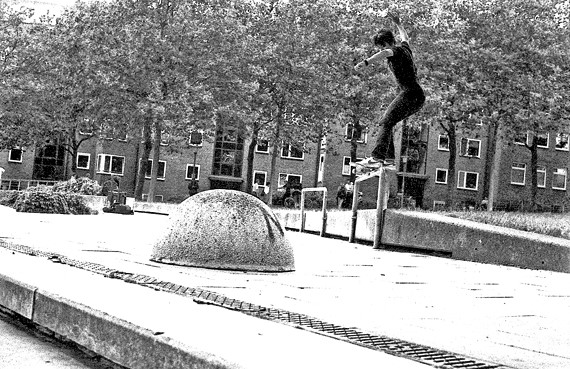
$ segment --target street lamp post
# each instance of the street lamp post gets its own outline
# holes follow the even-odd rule
[[[189,195],[191,196],[195,195],[198,191],[199,187],[196,178],[196,167],[197,153],[198,147],[201,143],[202,139],[202,135],[199,132],[193,131],[190,137],[190,145],[195,147],[194,154],[194,158],[193,163],[191,180],[189,186],[188,185],[189,191]]]

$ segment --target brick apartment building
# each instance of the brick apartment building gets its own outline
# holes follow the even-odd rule
[[[187,197],[193,170],[201,191],[218,188],[245,190],[248,138],[220,130],[210,139],[204,137],[198,145],[177,149],[165,144],[161,146],[155,201],[180,202]],[[494,190],[495,208],[516,207],[529,199],[531,190],[530,153],[521,143],[501,143],[498,152],[500,156],[498,182],[494,188],[489,185],[492,164],[490,142],[485,125],[460,139],[456,167],[456,201],[467,206],[476,206]],[[287,179],[291,183],[301,183],[303,187],[326,186],[329,194],[329,205],[335,204],[336,189],[350,178],[350,139],[353,132],[350,126],[339,128],[331,135],[341,139],[329,139],[305,148],[305,152],[284,144],[277,158],[276,170],[279,176],[276,184],[269,183],[271,151],[266,142],[260,142],[256,147],[253,165],[254,180],[262,186],[282,187]],[[397,156],[398,191],[418,206],[431,209],[444,203],[447,196],[449,146],[448,137],[425,125],[418,128],[401,127],[394,133]],[[142,149],[140,143],[124,138],[93,138],[81,144],[77,161],[77,175],[91,177],[102,183],[114,175],[120,177],[121,189],[133,195]],[[70,156],[56,143],[50,142],[40,147],[16,148],[0,151],[0,167],[5,170],[2,177],[2,189],[19,189],[35,183],[67,179],[70,174]],[[567,203],[567,171],[569,156],[568,135],[554,132],[540,134],[539,141],[537,199],[546,209],[559,210]],[[363,131],[358,139],[357,157],[362,158],[369,156],[376,140],[371,131]],[[362,186],[364,205],[369,208],[375,205],[377,188],[375,181],[367,181]],[[150,176],[150,164],[143,193],[147,195]],[[394,199],[394,205],[402,200]]]

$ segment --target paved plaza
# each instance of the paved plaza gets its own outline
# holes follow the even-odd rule
[[[0,240],[58,254],[77,260],[96,263],[125,272],[148,275],[181,285],[206,289],[236,299],[304,314],[329,322],[371,333],[400,339],[490,362],[516,368],[570,368],[570,275],[566,274],[467,262],[420,254],[378,250],[344,241],[295,232],[286,232],[295,252],[296,271],[283,273],[249,273],[165,265],[149,261],[154,241],[159,237],[169,220],[168,216],[137,213],[132,216],[109,214],[86,216],[24,214],[0,207]],[[20,262],[40,263],[35,256],[16,256]],[[105,278],[85,271],[75,272],[94,280]],[[352,345],[329,338],[331,345]],[[7,250],[0,247],[1,259],[6,260]]]

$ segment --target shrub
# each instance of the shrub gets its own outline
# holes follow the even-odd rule
[[[37,186],[29,189],[20,193],[15,202],[13,207],[19,212],[40,213],[67,214],[92,214],[96,213],[87,206],[80,195],[60,192],[53,192],[51,189],[41,188],[43,186]]]
[[[81,177],[76,179],[72,178],[67,181],[61,182],[56,183],[53,187],[53,191],[55,192],[72,193],[86,195],[100,195],[102,188],[97,181],[91,179],[86,177]]]
[[[5,191],[0,191],[0,205],[6,206],[13,207],[14,204],[19,194],[19,192],[14,190],[3,190]]]

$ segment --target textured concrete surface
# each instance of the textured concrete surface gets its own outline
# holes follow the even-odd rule
[[[419,254],[392,252],[296,232],[286,232],[296,255],[296,271],[288,273],[254,273],[186,267],[148,262],[154,243],[169,219],[165,216],[141,214],[126,216],[107,214],[88,216],[44,215],[11,213],[2,219],[0,234],[3,239],[88,262],[98,263],[124,272],[145,274],[179,285],[206,289],[232,298],[309,315],[325,321],[380,335],[385,335],[521,369],[569,368],[570,324],[570,274],[468,262]],[[50,262],[38,257],[20,255],[4,251],[0,256],[0,273],[38,289],[67,299],[146,329],[156,337],[185,344],[247,367],[307,367],[375,367],[398,368],[400,364],[388,364],[380,358],[346,348],[337,341],[324,337],[316,345],[294,335],[283,335],[290,327],[270,333],[248,329],[260,323],[255,318],[242,320],[242,314],[224,310],[224,317],[208,314],[223,309],[202,305],[198,310],[192,300],[155,291],[136,293],[144,287],[79,271],[69,266]],[[363,359],[351,364],[350,357]],[[321,364],[321,354],[327,361]]]
[[[257,198],[243,192],[227,190],[212,190],[202,192],[189,198],[179,205],[176,211],[170,215],[167,230],[157,242],[153,250],[151,260],[172,264],[222,269],[254,271],[294,271],[294,258],[293,251],[281,225],[269,207]]]
[[[34,314],[33,321],[88,348],[114,362],[132,369],[206,369],[213,368],[284,369],[313,368],[343,369],[350,368],[382,368],[427,369],[426,365],[305,331],[209,305],[199,304],[192,299],[109,278],[36,257],[10,252],[0,246],[0,280],[11,278],[22,281],[22,285],[33,286],[38,291],[34,300]],[[201,269],[208,272],[218,271]]]

